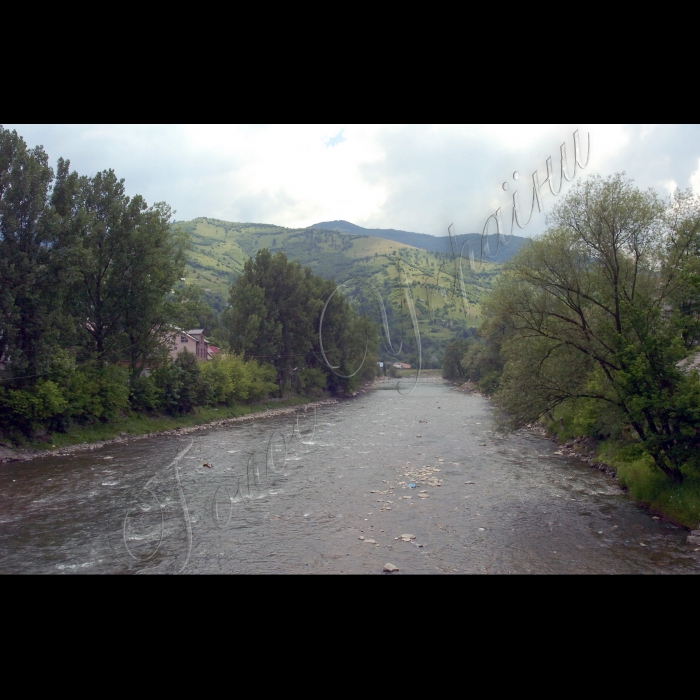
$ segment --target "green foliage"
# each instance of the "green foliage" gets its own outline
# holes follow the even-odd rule
[[[688,528],[697,528],[700,523],[700,471],[696,468],[684,465],[684,479],[682,484],[675,483],[662,474],[651,456],[640,442],[628,442],[610,441],[603,444],[599,452],[599,457],[606,463],[615,468],[620,483],[629,489],[630,495],[637,501],[647,506],[654,512],[662,513]]]
[[[466,381],[468,377],[464,367],[462,365],[462,359],[466,354],[473,342],[471,339],[459,339],[448,345],[445,351],[442,367],[442,375],[444,379],[453,380]]]
[[[116,362],[128,357],[133,375],[138,375],[145,364],[158,356],[175,314],[167,295],[184,270],[187,237],[179,229],[170,227],[170,208],[162,203],[149,207],[140,195],[131,198],[126,195],[123,180],[119,180],[111,169],[89,178],[81,176],[75,200],[82,233],[76,240],[77,271],[70,289],[69,308],[72,316],[83,321],[76,324],[76,338],[86,357],[94,357],[100,362]]]
[[[304,394],[308,396],[320,396],[327,385],[327,378],[325,372],[321,369],[317,367],[305,368],[298,371],[297,379],[299,390]]]
[[[207,295],[202,288],[191,284],[186,284],[175,289],[172,296],[173,308],[172,320],[179,327],[185,329],[203,328],[206,337],[211,338],[221,327],[217,313],[208,302]]]
[[[213,392],[211,385],[207,382],[202,381],[202,374],[200,363],[193,353],[185,351],[180,353],[174,362],[167,362],[152,374],[154,384],[162,393],[161,411],[171,415],[176,415],[192,413],[195,407],[201,405],[206,405],[210,402]]]
[[[213,405],[220,404],[232,405],[236,402],[244,402],[255,401],[266,397],[277,390],[275,368],[268,364],[261,364],[254,360],[246,361],[243,356],[234,354],[224,357],[216,357],[213,361],[202,364],[202,378],[211,386],[211,396],[210,401]]]
[[[101,366],[95,362],[83,364],[70,374],[67,383],[67,392],[68,404],[66,414],[68,418],[81,423],[88,423],[96,420],[107,422],[115,419],[129,408],[129,397],[128,374],[125,368],[114,366]]]
[[[29,389],[16,389],[0,387],[0,429],[11,436],[16,432],[28,438],[43,426],[51,430],[65,430],[73,424],[87,424],[98,421],[109,422],[121,417],[129,409],[129,397],[128,374],[123,368],[115,366],[98,367],[94,362],[78,366],[70,362],[54,370],[53,375],[60,378],[60,382],[41,378]]]
[[[491,326],[507,329],[500,346],[505,365],[495,400],[509,415],[513,426],[528,424],[564,404],[575,410],[577,430],[605,435],[621,434],[621,423],[632,428],[657,468],[678,484],[684,480],[683,466],[694,462],[700,448],[700,385],[696,374],[683,371],[678,363],[693,352],[697,325],[695,272],[700,241],[700,202],[689,193],[678,193],[666,203],[651,191],[641,192],[619,174],[605,180],[595,177],[576,185],[552,213],[550,229],[511,259],[484,306]]]
[[[326,374],[325,385],[334,393],[352,390],[361,381],[373,377],[378,343],[376,328],[353,309],[341,293],[334,293],[335,284],[315,275],[295,261],[289,261],[281,250],[273,255],[265,248],[245,263],[243,273],[230,290],[230,309],[226,316],[230,346],[248,359],[259,359],[274,366],[280,387],[290,389],[295,382],[304,392],[308,386],[313,392],[323,388],[318,373],[306,370],[318,370]],[[323,362],[319,332],[322,311],[327,302],[322,329],[323,352],[335,371]]]
[[[70,326],[62,312],[62,304],[66,297],[67,284],[73,273],[71,253],[75,230],[69,202],[75,189],[76,176],[68,171],[69,163],[59,159],[56,175],[48,164],[48,157],[41,147],[30,149],[16,132],[11,132],[0,127],[0,364],[0,378],[11,381],[15,389],[29,388],[48,369],[54,349]]]

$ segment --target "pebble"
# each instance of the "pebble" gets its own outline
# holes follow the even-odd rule
[[[465,484],[474,484],[476,483],[472,481],[469,481],[465,482]]]
[[[396,566],[390,563],[386,563],[383,568],[383,571],[391,573],[392,572],[399,571],[399,567]]]
[[[364,536],[358,536],[360,537],[357,539],[362,540],[366,539],[364,537]]]
[[[402,534],[400,538],[412,540],[416,539],[416,536],[411,534]]]
[[[375,540],[373,539],[367,539],[366,538],[365,543],[373,544],[377,544]]]

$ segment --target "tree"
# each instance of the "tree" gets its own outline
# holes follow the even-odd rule
[[[510,415],[513,427],[534,421],[561,403],[581,399],[611,406],[624,416],[659,469],[678,484],[683,480],[682,466],[695,457],[700,446],[700,385],[696,377],[683,372],[676,364],[690,353],[695,337],[697,287],[687,282],[695,274],[700,226],[700,203],[689,193],[677,192],[671,201],[664,201],[653,191],[642,192],[620,174],[604,180],[596,176],[576,185],[550,215],[548,232],[521,250],[507,265],[485,305],[488,315],[509,327],[510,337],[502,344],[506,363],[496,400]]]
[[[449,344],[445,351],[442,367],[442,375],[444,379],[465,381],[467,378],[467,374],[462,364],[462,360],[473,341],[470,339],[458,339]]]
[[[298,373],[304,368],[322,370],[326,375],[327,386],[333,391],[347,390],[357,382],[373,373],[376,350],[376,329],[353,311],[341,293],[333,294],[336,284],[312,274],[310,268],[302,268],[297,261],[289,261],[281,250],[273,256],[268,249],[263,249],[245,263],[243,273],[231,287],[229,311],[224,315],[229,334],[229,344],[233,351],[274,365],[281,387],[290,386],[293,379],[318,390],[318,374]],[[323,334],[324,351],[335,372],[323,361],[319,341],[319,327],[321,312],[330,296],[324,317]],[[361,364],[366,346],[367,350],[366,366],[353,378],[348,378]]]
[[[62,313],[62,305],[67,281],[72,273],[71,249],[74,232],[71,225],[71,202],[77,176],[69,173],[69,163],[59,159],[57,177],[48,163],[48,156],[40,145],[31,150],[16,132],[0,128],[0,358],[15,387],[32,386],[50,367],[54,350],[66,328],[66,320]]]
[[[208,302],[207,295],[202,288],[195,285],[190,284],[180,286],[174,290],[172,297],[174,304],[174,321],[183,329],[202,328],[208,338],[221,329],[217,312]]]
[[[130,198],[125,194],[124,180],[119,180],[111,169],[90,178],[83,177],[80,181],[80,205],[83,214],[81,235],[78,240],[79,273],[72,287],[70,307],[78,327],[78,341],[87,356],[94,357],[100,363],[116,362],[128,358],[133,376],[138,376],[146,362],[161,353],[164,340],[171,328],[170,323],[175,312],[166,297],[184,271],[187,235],[170,227],[171,209],[163,202],[149,207],[140,195]]]

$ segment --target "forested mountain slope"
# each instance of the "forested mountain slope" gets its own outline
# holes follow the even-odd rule
[[[380,237],[340,232],[317,227],[293,229],[267,224],[230,222],[204,217],[173,224],[191,234],[192,247],[188,257],[186,282],[207,290],[210,304],[220,311],[228,302],[228,290],[241,271],[245,260],[264,247],[274,252],[281,250],[291,259],[311,267],[314,273],[338,283],[354,278],[368,281],[381,294],[385,302],[400,306],[401,298],[397,284],[399,273],[410,283],[427,358],[440,355],[445,344],[479,324],[481,298],[491,287],[492,280],[500,271],[500,265],[484,262],[477,271],[471,271],[466,260],[462,267],[467,297],[462,298],[458,264],[453,259],[451,253],[432,251]]]

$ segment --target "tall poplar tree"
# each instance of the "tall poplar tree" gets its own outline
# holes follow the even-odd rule
[[[4,367],[3,374],[11,376],[13,388],[21,388],[32,384],[48,370],[66,324],[62,309],[65,285],[72,272],[72,247],[74,239],[73,197],[78,176],[69,173],[69,162],[59,159],[57,178],[48,163],[48,156],[40,145],[31,150],[16,132],[0,128],[0,360]]]

